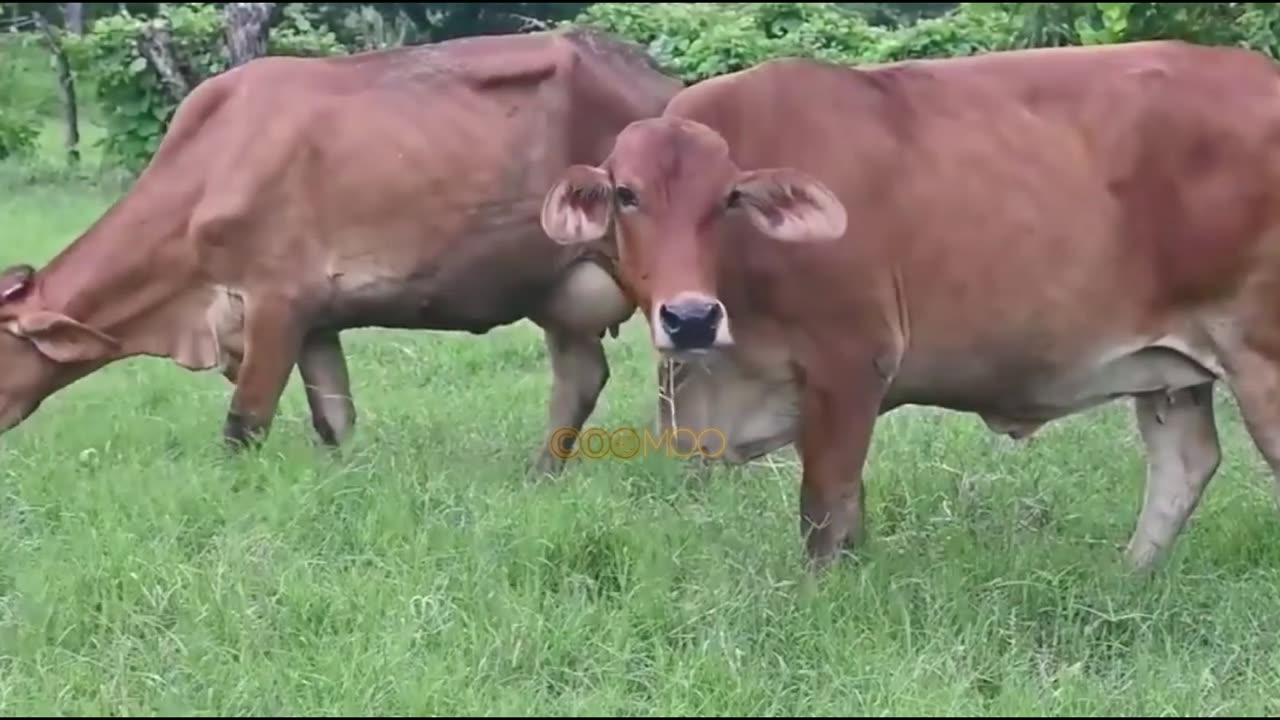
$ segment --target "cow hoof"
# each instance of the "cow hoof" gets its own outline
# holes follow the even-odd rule
[[[260,447],[265,440],[268,431],[267,427],[259,423],[253,423],[243,416],[234,412],[227,415],[223,430],[224,445],[228,449],[236,453]]]
[[[542,452],[532,462],[526,473],[526,480],[532,482],[553,479],[561,475],[565,467],[565,461],[552,453]]]
[[[1125,564],[1129,572],[1136,577],[1149,577],[1162,565],[1166,555],[1163,549],[1149,542],[1143,542],[1131,541],[1125,550]]]

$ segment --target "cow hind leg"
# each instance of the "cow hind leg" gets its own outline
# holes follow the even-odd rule
[[[610,328],[616,328],[635,311],[613,279],[603,269],[591,262],[581,262],[569,269],[562,280],[531,319],[543,328],[553,376],[548,416],[542,443],[530,470],[536,475],[555,475],[561,472],[576,443],[577,436],[597,405],[598,399],[609,379],[610,373],[602,342],[603,335]]]
[[[1221,455],[1213,408],[1213,382],[1171,392],[1146,393],[1135,398],[1135,416],[1147,459],[1147,474],[1144,498],[1136,527],[1127,548],[1128,560],[1136,570],[1148,570],[1164,558],[1199,503],[1205,487],[1219,466]]]
[[[356,419],[356,412],[351,391],[348,368],[338,331],[318,331],[310,334],[304,339],[298,361],[298,370],[303,381],[315,431],[325,445],[335,447],[344,444],[353,432]]]
[[[224,440],[233,451],[256,445],[266,438],[290,373],[298,359],[303,334],[287,300],[257,296],[248,299],[245,317],[244,358],[236,374],[236,386],[223,430]]]
[[[1250,348],[1236,350],[1227,357],[1226,362],[1229,386],[1237,402],[1246,430],[1271,470],[1274,498],[1280,504],[1280,351],[1266,353]]]

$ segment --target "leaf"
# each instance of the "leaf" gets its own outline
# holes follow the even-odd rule
[[[143,72],[148,66],[145,58],[141,57],[137,57],[129,64],[128,68],[131,73],[137,74]]]

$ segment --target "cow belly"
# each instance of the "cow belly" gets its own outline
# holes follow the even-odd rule
[[[571,259],[567,254],[508,251],[496,247],[465,255],[462,251],[447,254],[433,263],[404,274],[390,269],[347,268],[331,273],[332,305],[329,314],[335,324],[345,326],[372,326],[443,331],[462,331],[480,334],[527,317],[560,281]]]
[[[951,388],[936,394],[916,390],[911,401],[920,404],[933,404],[978,413],[993,431],[1016,438],[1027,437],[1048,422],[1097,406],[1117,398],[1155,392],[1170,392],[1214,381],[1223,375],[1216,357],[1178,338],[1166,338],[1159,342],[1132,349],[1123,349],[1104,354],[1100,359],[1022,373],[1010,372],[970,384],[967,393]]]
[[[1121,397],[1154,392],[1171,392],[1217,380],[1224,374],[1215,355],[1182,337],[1169,336],[1147,344],[1118,348],[1067,364],[1046,362],[1034,370],[1013,371],[988,357],[959,361],[953,356],[931,364],[931,371],[923,374],[919,357],[908,361],[903,368],[916,367],[896,377],[881,412],[909,404],[934,406],[978,414],[993,431],[1019,438],[1027,437],[1047,423]],[[715,353],[671,365],[670,378],[661,389],[659,428],[672,433],[680,452],[698,452],[733,463],[745,463],[796,441],[800,418],[800,388],[783,363],[745,365],[729,353]]]

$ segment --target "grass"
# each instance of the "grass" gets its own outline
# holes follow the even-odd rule
[[[750,714],[1273,714],[1280,710],[1280,516],[1270,503],[1266,477],[1231,405],[1220,395],[1227,459],[1167,571],[1145,582],[1125,576],[1118,553],[1134,522],[1143,465],[1127,408],[1119,405],[1053,426],[1031,445],[1015,446],[990,434],[973,418],[924,410],[895,412],[880,425],[869,468],[869,510],[874,540],[865,557],[816,582],[801,570],[794,457],[698,478],[666,459],[580,462],[558,481],[526,486],[520,476],[541,432],[549,378],[538,334],[524,323],[481,338],[437,333],[351,331],[347,343],[361,417],[357,441],[336,457],[314,447],[296,377],[270,441],[260,452],[234,458],[221,452],[217,436],[230,392],[220,376],[191,374],[155,359],[122,362],[67,389],[0,442],[0,707],[3,714]],[[108,193],[83,186],[31,186],[0,197],[0,263],[45,260],[106,208]],[[607,348],[615,373],[593,424],[611,428],[650,421],[649,353],[635,321]]]
[[[530,485],[521,479],[544,422],[549,375],[538,332],[522,323],[485,336],[364,330],[344,335],[360,413],[358,438],[338,455],[315,448],[303,397],[294,377],[270,440],[260,452],[230,457],[218,443],[230,387],[216,374],[192,374],[158,360],[120,362],[52,397],[25,425],[0,438],[0,712],[10,716],[131,714],[812,715],[1277,714],[1280,708],[1280,514],[1270,501],[1270,479],[1225,394],[1219,394],[1225,461],[1166,571],[1144,581],[1126,575],[1119,555],[1136,518],[1144,466],[1128,407],[1116,405],[1062,422],[1020,447],[990,434],[976,418],[922,409],[902,410],[881,420],[867,471],[872,542],[863,557],[818,580],[804,573],[796,519],[798,468],[790,450],[765,463],[696,476],[675,459],[586,461],[553,482]],[[60,128],[50,119],[38,168],[0,167],[0,264],[45,261],[97,218],[119,190],[90,183],[94,159],[79,173],[55,173]],[[591,423],[608,429],[649,423],[653,406],[651,356],[635,320],[607,348],[614,376]],[[86,142],[102,132],[86,122]]]

